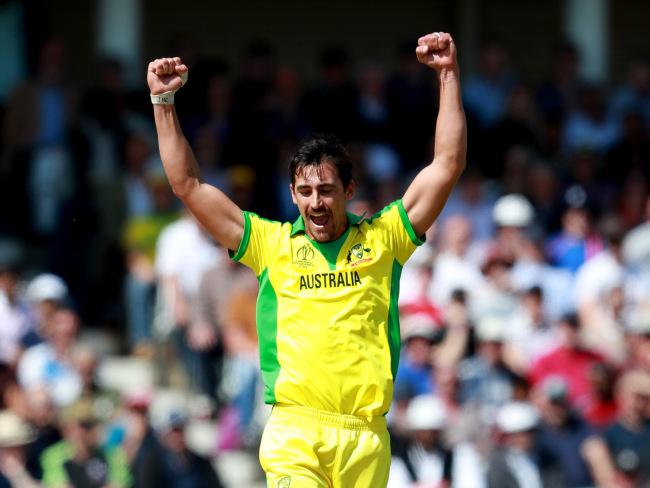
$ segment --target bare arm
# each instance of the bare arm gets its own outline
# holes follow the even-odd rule
[[[236,250],[240,243],[244,228],[243,212],[222,191],[202,181],[196,160],[188,143],[181,130],[173,103],[172,105],[154,105],[154,115],[161,157],[167,178],[174,192],[215,240],[229,249]],[[155,95],[180,88],[182,84],[180,75],[188,72],[187,68],[179,58],[163,58],[151,62],[148,68],[147,79],[151,93]]]
[[[606,444],[601,437],[592,436],[584,440],[581,446],[581,454],[588,466],[595,482],[596,486],[604,488],[624,488],[629,487],[623,479],[617,476],[617,472]]]
[[[434,160],[418,174],[407,190],[403,198],[403,204],[410,221],[418,235],[423,235],[438,217],[466,164],[466,124],[462,101],[459,73],[456,57],[455,43],[448,33],[434,33],[420,38],[416,52],[419,61],[436,70],[438,74],[440,94],[440,104],[436,126]]]

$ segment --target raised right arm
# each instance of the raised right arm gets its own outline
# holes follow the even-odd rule
[[[187,141],[181,130],[174,104],[154,104],[154,117],[158,138],[160,154],[167,177],[172,189],[205,229],[223,246],[234,251],[238,249],[244,230],[244,216],[238,206],[219,189],[202,181],[197,162]],[[152,96],[180,89],[182,83],[181,76],[189,71],[179,58],[162,58],[151,62],[148,68],[147,79]]]

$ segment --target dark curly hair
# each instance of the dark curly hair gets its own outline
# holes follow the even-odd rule
[[[347,188],[352,179],[352,163],[348,152],[342,143],[336,136],[329,134],[317,134],[301,144],[296,151],[289,164],[289,175],[291,183],[294,184],[296,176],[299,172],[303,171],[305,167],[312,165],[318,167],[326,162],[332,163],[336,168],[344,187]]]

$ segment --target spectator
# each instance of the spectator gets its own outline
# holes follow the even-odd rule
[[[566,123],[563,132],[563,148],[568,154],[577,150],[586,149],[594,151],[599,154],[603,154],[619,140],[621,133],[621,128],[619,122],[607,114],[602,87],[592,85],[582,87],[579,96],[579,106],[568,114]]]
[[[562,228],[558,233],[551,235],[546,246],[546,253],[551,264],[560,268],[566,269],[573,273],[589,259],[601,251],[605,245],[591,227],[591,218],[585,190],[580,185],[574,185],[567,189],[564,196],[565,208],[561,217]]]
[[[132,474],[133,488],[148,488],[148,464],[156,462],[156,458],[160,455],[162,447],[149,421],[148,416],[151,399],[149,394],[145,392],[136,392],[125,395],[124,402],[126,419],[125,432],[125,436],[122,445]]]
[[[431,246],[427,245],[418,247],[411,258],[404,267],[401,277],[400,288],[405,293],[400,293],[399,302],[400,314],[404,316],[417,315],[422,315],[428,317],[430,322],[436,325],[437,328],[441,327],[442,319],[442,313],[434,301],[432,301],[429,295],[432,284],[432,278],[433,250]]]
[[[321,54],[321,79],[315,88],[311,90],[305,95],[304,108],[306,119],[314,132],[335,132],[345,141],[353,140],[357,137],[358,120],[357,116],[358,98],[357,91],[349,76],[349,54],[343,47],[330,47]]]
[[[647,129],[650,118],[644,121],[637,109],[626,114],[622,119],[622,137],[607,153],[605,157],[604,174],[602,176],[611,186],[620,187],[630,176],[635,180],[646,184],[650,183],[650,137]],[[648,106],[650,115],[650,101]]]
[[[478,266],[469,259],[472,240],[472,227],[469,219],[461,215],[452,215],[443,223],[440,234],[440,250],[433,263],[433,278],[429,292],[433,298],[435,303],[444,307],[450,300],[453,291],[460,289],[470,293],[480,287],[484,279]]]
[[[621,118],[632,111],[638,111],[642,116],[645,123],[646,127],[650,127],[650,65],[646,59],[639,59],[632,62],[628,69],[627,78],[624,84],[616,89],[611,97],[610,109],[617,116]]]
[[[470,486],[477,488],[483,487],[483,473],[476,453],[468,446],[464,446],[460,449],[448,447],[444,438],[446,421],[445,407],[434,395],[419,395],[412,399],[406,411],[406,425],[409,433],[407,438],[403,444],[398,444],[393,452],[388,488],[401,488],[427,486]]]
[[[535,459],[535,436],[534,432],[538,425],[538,413],[530,404],[522,402],[512,402],[506,404],[499,410],[496,423],[501,439],[497,448],[491,455],[488,461],[487,472],[487,487],[492,488],[542,488],[544,484],[543,472]]]
[[[100,446],[100,424],[96,412],[97,406],[87,400],[82,400],[60,410],[60,420],[64,436],[63,440],[44,451],[41,460],[43,471],[43,486],[50,488],[65,488],[71,486],[78,488],[119,488],[131,486],[131,478],[124,451],[119,447],[106,450]]]
[[[650,370],[650,311],[643,307],[639,307],[626,321],[624,331],[627,348],[626,363],[625,365],[627,369],[641,369]]]
[[[219,488],[223,486],[209,460],[195,453],[189,449],[185,441],[184,430],[188,420],[185,412],[180,410],[173,410],[168,412],[161,425],[157,426],[161,447],[156,456],[149,456],[141,476],[142,486],[162,488]]]
[[[556,485],[568,488],[577,488],[594,485],[592,474],[593,470],[588,456],[593,450],[588,443],[602,442],[596,438],[596,432],[571,410],[568,399],[568,392],[566,383],[560,378],[549,377],[539,386],[537,396],[538,406],[542,421],[539,426],[537,437],[541,458],[556,471]]]
[[[508,55],[504,46],[495,40],[482,43],[480,58],[480,72],[469,79],[464,88],[464,100],[467,110],[476,116],[481,126],[487,129],[492,128],[499,122],[505,110],[507,100],[514,86],[514,77],[508,65]]]
[[[45,387],[38,387],[27,391],[29,402],[29,406],[27,418],[31,424],[35,429],[35,438],[31,444],[27,447],[27,465],[30,472],[38,479],[42,479],[42,472],[41,457],[45,450],[62,440],[62,434],[59,426],[55,407]]]
[[[64,281],[59,277],[50,273],[43,273],[33,278],[28,285],[25,294],[33,310],[34,327],[21,340],[23,347],[27,348],[43,342],[48,325],[57,311],[65,305],[68,298],[68,288]]]
[[[633,486],[643,486],[650,481],[650,427],[647,422],[648,404],[650,400],[650,377],[646,371],[638,370],[631,370],[624,374],[619,380],[616,386],[616,396],[619,407],[619,419],[606,429],[603,435],[619,474]]]
[[[567,395],[571,406],[581,412],[588,406],[594,393],[591,388],[591,384],[589,380],[589,369],[603,360],[602,356],[590,350],[583,348],[580,341],[581,322],[576,314],[567,314],[562,317],[557,325],[558,329],[560,342],[558,346],[548,353],[537,359],[533,364],[529,374],[530,379],[533,385],[541,384],[550,377],[558,377],[563,379],[567,385]]]
[[[224,299],[224,305],[220,311],[222,317],[224,346],[226,350],[225,372],[221,389],[232,406],[235,419],[234,439],[224,435],[220,439],[220,448],[225,450],[229,447],[244,446],[257,446],[263,426],[255,420],[261,404],[259,368],[259,353],[256,320],[257,282],[247,268],[229,261],[228,266],[228,275],[231,279],[227,282],[229,289]],[[228,411],[219,420],[228,424]]]
[[[459,183],[455,188],[437,222],[438,226],[443,226],[446,219],[452,216],[459,215],[466,218],[471,224],[473,242],[484,242],[492,237],[494,230],[492,215],[494,202],[482,177],[476,170],[470,167],[464,172]]]
[[[83,386],[82,379],[74,368],[73,359],[73,347],[76,342],[79,323],[79,319],[75,312],[70,309],[63,309],[56,311],[44,334],[45,342],[31,347],[24,353],[18,365],[17,373],[20,385],[26,389],[44,387],[57,407],[69,405],[76,401],[81,395]]]
[[[151,208],[142,208],[140,213],[129,215],[124,227],[123,243],[126,253],[126,259],[128,272],[125,283],[125,302],[128,338],[131,349],[136,355],[151,357],[153,353],[151,324],[152,326],[156,290],[154,264],[157,240],[164,228],[179,218],[180,214],[176,207],[176,200],[165,178],[160,162],[154,159],[149,168],[145,169],[142,179],[144,195],[151,199]]]
[[[192,388],[212,397],[216,394],[212,388],[214,384],[213,371],[203,363],[210,360],[209,356],[194,348],[189,340],[188,334],[191,317],[191,311],[199,289],[201,278],[205,272],[218,262],[220,256],[217,247],[190,214],[186,212],[181,219],[167,226],[161,233],[157,242],[156,255],[154,266],[159,282],[161,302],[164,310],[163,321],[158,321],[158,332],[172,335],[174,343],[182,361]]]
[[[594,256],[579,268],[576,275],[574,287],[576,305],[581,318],[588,320],[591,311],[601,299],[617,287],[622,287],[624,295],[629,299],[634,298],[628,293],[632,291],[630,280],[631,276],[627,273],[623,262],[622,249],[622,242],[624,233],[619,220],[614,217],[609,217],[602,222],[602,233],[606,243],[606,248]]]
[[[614,386],[617,372],[613,368],[601,363],[593,366],[589,373],[589,377],[593,394],[592,401],[587,407],[584,412],[584,418],[587,423],[599,429],[603,429],[614,421],[618,412],[618,408],[615,401],[614,394]]]
[[[396,149],[404,166],[409,169],[416,168],[430,157],[430,151],[428,147],[434,130],[434,113],[435,107],[434,92],[431,88],[433,81],[429,70],[424,69],[413,55],[413,47],[416,43],[415,40],[400,43],[398,50],[398,66],[396,71],[390,78],[387,85],[387,99],[391,118],[390,127],[389,141]]]
[[[461,391],[461,403],[478,405],[481,410],[481,418],[485,420],[493,418],[497,410],[512,399],[515,376],[504,362],[503,347],[506,322],[503,317],[495,316],[485,316],[478,320],[475,331],[478,342],[478,347],[476,355],[460,363],[458,373]]]
[[[525,375],[535,360],[551,350],[556,345],[557,339],[555,333],[543,307],[543,292],[540,286],[534,286],[524,292],[521,297],[519,307],[511,319],[507,328],[506,361],[510,367],[520,375]]]
[[[623,241],[623,248],[622,250],[625,263],[634,269],[644,271],[650,270],[650,195],[645,201],[645,222],[639,225],[627,233]]]
[[[564,39],[553,48],[551,57],[552,63],[549,72],[549,77],[541,86],[537,93],[538,104],[547,120],[563,120],[568,112],[576,105],[577,94],[580,83],[578,76],[580,65],[580,54],[576,46]]]
[[[35,436],[33,431],[29,425],[22,419],[14,413],[3,409],[0,413],[0,488],[37,488],[41,486],[32,476],[27,469],[25,448],[33,441]]]
[[[494,178],[501,178],[509,176],[504,171],[504,162],[508,153],[515,148],[519,148],[525,151],[539,152],[541,145],[539,139],[540,121],[530,88],[524,84],[514,86],[508,98],[503,118],[498,122],[486,145],[486,150],[490,152],[485,163],[485,175]]]
[[[24,335],[28,334],[32,327],[31,315],[27,304],[23,302],[18,290],[20,276],[19,263],[21,256],[20,247],[11,243],[4,243],[4,249],[0,250],[4,255],[0,257],[0,363],[8,364],[15,367],[19,358],[21,339]]]
[[[402,338],[404,346],[397,375],[395,379],[395,387],[403,389],[413,396],[434,393],[433,376],[433,350],[432,346],[436,340],[441,341],[440,332],[436,324],[431,322],[429,318],[421,314],[415,314],[405,318],[402,322]]]

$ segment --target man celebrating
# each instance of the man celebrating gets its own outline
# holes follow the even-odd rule
[[[266,402],[275,405],[261,442],[260,457],[270,487],[386,487],[390,462],[389,439],[384,416],[390,407],[399,356],[400,339],[397,302],[400,275],[402,267],[442,209],[465,164],[466,135],[455,43],[448,33],[433,33],[420,38],[415,52],[419,61],[437,71],[441,93],[433,161],[416,176],[403,197],[367,220],[346,212],[346,203],[355,192],[350,159],[344,147],[332,136],[317,137],[301,145],[290,163],[290,192],[301,216],[293,224],[267,221],[250,212],[242,212],[222,191],[201,181],[197,163],[183,134],[174,109],[174,93],[186,82],[188,69],[179,58],[157,59],[149,64],[147,78],[150,87],[161,156],[171,188],[215,239],[231,251],[231,257],[253,269],[261,283],[257,306],[257,324]]]

